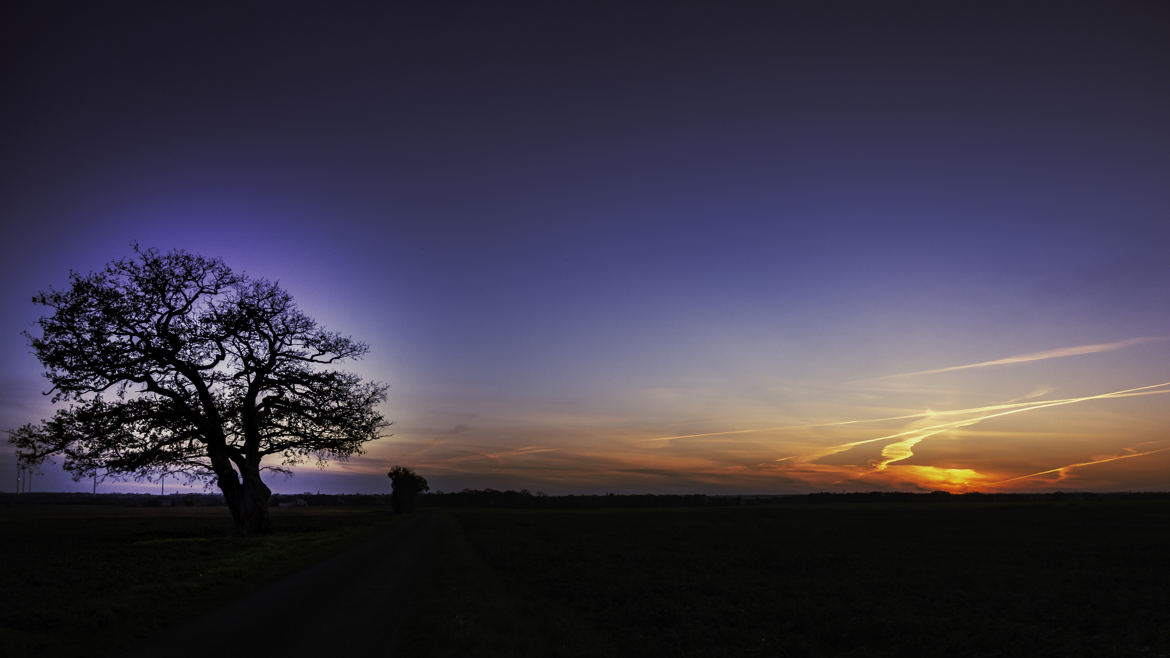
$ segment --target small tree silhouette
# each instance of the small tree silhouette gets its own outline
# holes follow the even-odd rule
[[[405,513],[414,511],[417,494],[429,490],[429,486],[425,478],[415,473],[412,469],[402,466],[395,466],[387,473],[392,483],[392,495],[391,502],[395,513]]]

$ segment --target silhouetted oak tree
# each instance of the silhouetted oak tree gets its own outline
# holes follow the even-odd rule
[[[261,479],[261,470],[276,470],[312,459],[320,462],[361,453],[363,443],[377,438],[384,421],[374,407],[385,398],[386,386],[322,366],[364,355],[368,346],[326,330],[302,312],[276,283],[235,273],[221,261],[179,251],[163,254],[135,246],[135,257],[114,261],[102,271],[85,275],[71,272],[69,288],[41,293],[33,298],[52,312],[39,320],[40,336],[26,334],[52,385],[53,401],[69,404],[39,426],[27,425],[9,434],[22,462],[36,464],[51,456],[63,456],[65,468],[77,479],[102,471],[114,476],[147,477],[166,474],[186,475],[190,480],[213,480],[223,492],[240,535],[270,532],[268,510],[270,490]],[[262,466],[265,458],[280,459],[278,466]]]
[[[414,510],[417,494],[429,490],[429,486],[425,478],[419,475],[409,468],[401,466],[394,466],[387,474],[392,482],[392,495],[391,500],[393,509],[397,513],[406,513]]]

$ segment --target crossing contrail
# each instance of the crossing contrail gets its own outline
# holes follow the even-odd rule
[[[946,431],[976,424],[989,419],[1040,409],[1079,403],[1093,400],[1122,398],[1170,393],[1170,381],[1157,384],[1094,395],[1054,400],[1016,403],[942,412],[938,412],[934,415],[953,414],[984,414],[973,418],[966,418],[903,431],[879,437],[840,444],[804,455],[796,455],[779,458],[774,461],[810,461],[837,454],[858,446],[894,439],[904,439],[883,449],[882,458],[874,467],[881,471],[890,463],[905,459],[913,454],[912,448],[924,439]]]

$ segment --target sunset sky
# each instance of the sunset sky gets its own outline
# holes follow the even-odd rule
[[[388,466],[414,466],[436,489],[525,488],[553,493],[689,492],[1170,490],[1170,5],[1155,2],[816,2],[13,3],[0,11],[5,95],[0,178],[0,430],[50,415],[41,369],[21,335],[41,314],[31,295],[131,252],[129,244],[194,251],[280,283],[322,324],[369,343],[372,353],[352,369],[392,386],[383,412],[395,424],[359,458],[270,482],[278,492],[389,492]],[[51,467],[32,484],[36,490],[90,490]],[[16,463],[7,444],[0,448],[0,490],[14,491]],[[157,485],[104,482],[98,491],[157,490]]]

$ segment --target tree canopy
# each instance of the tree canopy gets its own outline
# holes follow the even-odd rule
[[[164,253],[135,246],[135,257],[114,260],[104,270],[88,274],[70,273],[68,288],[40,293],[32,301],[50,309],[38,322],[40,334],[26,333],[50,383],[54,403],[67,404],[46,421],[9,432],[20,461],[35,464],[57,455],[75,479],[95,474],[100,469],[110,476],[135,477],[174,474],[215,482],[223,492],[241,534],[269,531],[267,504],[270,491],[260,478],[261,470],[282,470],[299,463],[344,458],[362,452],[364,443],[376,439],[385,422],[376,407],[385,398],[387,386],[328,366],[365,355],[367,345],[318,326],[277,283],[234,272],[220,260],[178,251]]]

